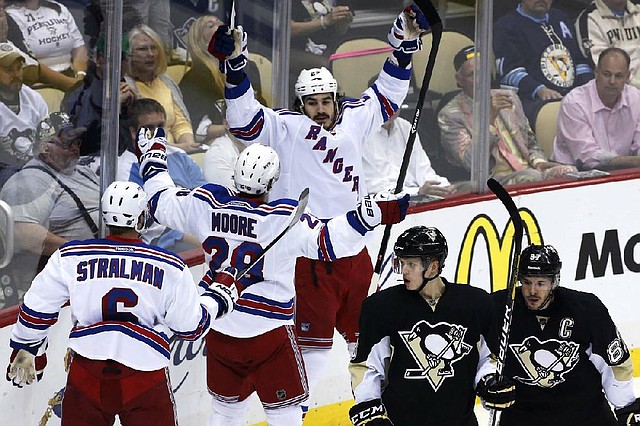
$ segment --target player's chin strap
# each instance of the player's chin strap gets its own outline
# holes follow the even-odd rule
[[[414,290],[414,291],[418,293],[422,291],[429,282],[435,279],[440,276],[440,270],[436,275],[430,278],[423,278],[423,282],[422,284],[418,289]]]

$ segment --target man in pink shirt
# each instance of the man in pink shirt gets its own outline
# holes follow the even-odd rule
[[[582,86],[575,88],[562,100],[561,108],[558,118],[558,126],[552,159],[558,162],[575,165],[582,170],[595,169],[620,169],[640,166],[640,90],[628,84],[630,76],[630,57],[624,50],[613,47],[604,50],[599,57],[594,80]]]

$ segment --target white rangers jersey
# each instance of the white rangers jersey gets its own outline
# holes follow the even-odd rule
[[[287,197],[297,197],[304,188],[310,187],[309,209],[320,218],[331,218],[345,213],[356,206],[359,199],[367,194],[362,163],[363,147],[369,134],[378,129],[398,108],[406,96],[412,68],[404,69],[398,67],[388,60],[375,83],[365,91],[360,99],[343,101],[333,129],[328,131],[303,114],[284,109],[274,110],[264,107],[256,100],[247,77],[237,86],[226,88],[227,116],[231,133],[245,143],[256,142],[271,146],[278,154],[281,164],[281,175],[270,194],[271,199]]]
[[[182,259],[168,251],[147,245],[137,240],[110,238],[69,242],[54,253],[41,273],[37,275],[26,295],[11,336],[11,347],[44,351],[48,328],[57,321],[59,311],[66,302],[70,301],[73,327],[70,334],[69,347],[86,358],[97,360],[111,359],[139,371],[154,371],[168,366],[170,353],[169,340],[171,332],[184,339],[196,339],[208,331],[211,320],[210,310],[215,318],[218,307],[217,302],[205,295],[199,297],[190,272]]]
[[[24,38],[25,45],[29,48],[30,52],[39,62],[44,64],[55,71],[63,71],[71,67],[72,50],[85,45],[83,37],[77,26],[73,16],[66,6],[54,1],[48,0],[60,8],[60,13],[51,7],[41,5],[35,11],[22,6],[12,5],[7,7],[6,11],[13,19],[21,30]]]
[[[159,223],[197,237],[202,243],[207,264],[213,272],[229,266],[242,270],[261,254],[266,246],[286,228],[297,205],[297,200],[287,199],[274,200],[268,203],[238,197],[233,190],[214,184],[207,184],[191,190],[176,188],[167,172],[161,172],[145,181],[145,191],[152,196],[150,203],[152,215]],[[328,261],[357,254],[362,248],[361,241],[366,232],[353,211],[324,223],[312,215],[305,213],[298,224],[270,249],[261,261],[239,280],[242,292],[232,312],[212,324],[212,328],[226,335],[242,338],[257,336],[283,325],[292,325],[294,314],[294,270],[297,257],[301,256]]]

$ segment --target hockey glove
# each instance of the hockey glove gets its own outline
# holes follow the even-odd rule
[[[7,380],[12,382],[13,385],[20,388],[24,385],[29,385],[36,381],[40,381],[43,376],[43,371],[47,363],[46,353],[36,356],[27,350],[21,349],[13,349],[6,375]]]
[[[409,203],[409,195],[403,192],[395,194],[388,191],[384,191],[372,196],[367,194],[358,205],[356,209],[347,213],[347,218],[350,224],[362,235],[369,231],[373,230],[377,225],[384,224],[393,224],[398,223],[403,220],[406,215]]]
[[[380,399],[376,399],[372,400],[366,401],[354,405],[349,411],[350,421],[356,426],[362,426],[366,424],[368,426],[393,426],[393,424],[387,415],[386,409]]]
[[[515,400],[515,385],[510,379],[505,376],[499,375],[496,373],[492,373],[481,378],[476,388],[476,392],[483,402],[485,408],[489,409],[502,410],[507,408],[514,404]]]
[[[243,77],[241,72],[248,62],[247,35],[243,30],[242,25],[232,30],[228,26],[224,25],[218,28],[214,34],[209,44],[208,49],[209,53],[219,60],[219,69],[224,75],[225,73],[232,84]]]
[[[625,407],[615,410],[616,417],[620,426],[633,426],[640,425],[640,397],[635,402]]]
[[[228,267],[217,273],[215,273],[210,270],[206,273],[201,282],[200,286],[205,288],[204,296],[208,296],[212,298],[217,302],[218,310],[216,315],[216,319],[221,318],[233,310],[235,302],[238,300],[238,293],[237,276],[238,272],[236,268]]]
[[[139,131],[136,139],[135,152],[137,158],[140,164],[140,175],[145,181],[160,172],[167,171],[167,163],[165,130],[162,128],[158,128],[154,131],[143,126]]]
[[[420,36],[429,31],[430,27],[427,18],[417,6],[411,5],[404,9],[404,11],[397,17],[388,34],[388,40],[390,44],[395,50],[393,54],[400,66],[405,67],[409,64],[411,54],[422,49],[422,43]]]

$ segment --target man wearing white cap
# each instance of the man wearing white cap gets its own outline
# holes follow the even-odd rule
[[[48,115],[48,109],[43,97],[23,83],[23,68],[25,64],[25,58],[22,52],[9,42],[1,42],[0,47],[0,115],[2,119],[0,123],[0,186],[28,160],[32,157],[32,145],[38,123]]]

